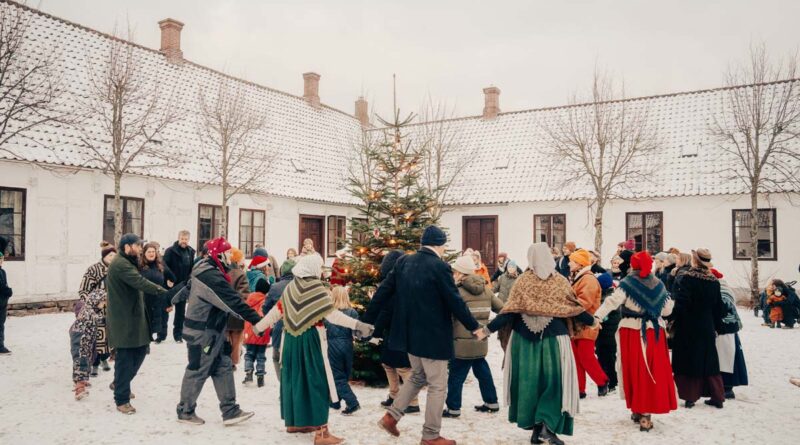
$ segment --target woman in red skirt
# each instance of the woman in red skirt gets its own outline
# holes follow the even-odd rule
[[[673,305],[663,284],[652,273],[652,259],[647,252],[637,252],[631,259],[631,273],[621,281],[619,286],[612,295],[608,297],[594,315],[601,320],[611,312],[621,306],[622,317],[617,335],[618,348],[620,352],[616,369],[621,370],[621,394],[632,413],[631,419],[640,426],[640,431],[648,431],[653,428],[651,414],[664,414],[677,409],[677,399],[662,316],[667,316],[672,312]]]

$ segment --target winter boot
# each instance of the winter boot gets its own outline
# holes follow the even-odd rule
[[[735,399],[735,394],[732,388],[726,388],[725,391],[725,399],[728,400]]]
[[[381,402],[380,404],[384,409],[388,409],[392,405],[394,400],[392,397],[388,397],[386,400]]]
[[[0,355],[10,355],[11,353],[12,352],[3,345],[0,345]]]
[[[404,411],[404,414],[413,414],[420,413],[420,409],[418,405],[417,406],[413,406],[409,405]]]
[[[709,399],[704,402],[707,405],[713,406],[721,410],[724,406],[724,402],[722,401],[718,401],[711,399]]]
[[[542,428],[539,436],[543,443],[551,445],[564,445],[564,442],[558,438],[556,434],[549,430],[549,429],[546,425],[542,425]]]
[[[684,406],[686,407],[684,408],[690,409],[694,407],[695,406],[695,402],[685,401]]]
[[[329,408],[337,411],[341,409],[341,403],[342,402],[338,401],[337,402],[329,404]]]
[[[653,429],[653,423],[650,415],[642,415],[640,418],[639,423],[640,427],[640,431],[644,432],[648,432]]]
[[[425,439],[421,440],[420,445],[456,445],[456,441],[447,439],[440,436],[438,438],[432,439],[425,440]]]
[[[314,445],[335,445],[342,444],[345,440],[332,435],[328,429],[327,425],[323,425],[322,427],[315,432]]]
[[[540,438],[542,428],[542,424],[535,424],[533,430],[533,431],[530,442],[533,444],[542,444],[543,442]]]
[[[188,414],[179,411],[178,416],[178,422],[183,423],[195,425],[202,425],[206,422],[194,413]]]
[[[101,363],[101,367],[103,371],[110,371],[111,369],[109,365],[107,360],[102,360]]]
[[[253,372],[252,370],[248,370],[242,383],[246,385],[253,382]]]
[[[579,394],[579,398],[581,399],[585,399],[587,396],[588,395],[584,392],[580,392]]]
[[[353,414],[360,409],[360,404],[356,403],[356,404],[352,406],[348,406],[342,411],[342,415],[349,416]]]
[[[379,420],[378,425],[379,427],[391,435],[395,437],[399,437],[400,433],[397,427],[398,421],[388,412]]]
[[[264,386],[264,376],[262,375],[258,375],[257,378],[257,387],[261,388],[262,387]]]
[[[488,404],[484,403],[483,405],[476,406],[474,407],[475,411],[485,413],[497,413],[499,410],[499,406],[496,404]]]
[[[127,404],[119,405],[115,408],[121,413],[127,415],[132,415],[136,413],[136,409],[129,403],[125,403]]]
[[[607,396],[609,392],[609,385],[606,383],[605,385],[598,387],[598,396],[601,397]]]
[[[452,410],[448,408],[445,408],[442,414],[443,419],[444,418],[459,418],[461,414],[461,410]]]
[[[249,419],[254,416],[254,412],[246,412],[240,409],[238,409],[233,415],[223,418],[223,422],[224,426],[229,426],[237,424],[245,421]]]
[[[77,401],[81,400],[90,394],[86,388],[86,382],[82,381],[78,381],[80,382],[76,382],[73,390],[75,393],[75,400]]]

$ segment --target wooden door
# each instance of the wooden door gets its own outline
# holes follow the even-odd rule
[[[468,247],[480,251],[483,261],[489,271],[490,275],[494,273],[496,266],[498,233],[497,226],[498,217],[495,215],[491,216],[467,216],[463,217],[463,241],[462,246],[465,251]]]
[[[321,256],[325,257],[324,230],[324,216],[306,215],[300,215],[299,228],[299,235],[298,254],[302,249],[303,241],[308,238],[312,239],[315,249]]]

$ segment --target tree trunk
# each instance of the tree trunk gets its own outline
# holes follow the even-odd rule
[[[757,188],[752,188],[751,195],[750,224],[750,248],[751,266],[750,285],[751,301],[754,305],[758,304],[760,291],[759,282],[758,242],[758,230],[759,226],[758,209],[758,197]]]
[[[603,214],[604,210],[605,202],[604,200],[598,200],[594,224],[595,233],[594,248],[599,255],[602,255],[603,233]]]
[[[120,199],[121,180],[122,174],[118,172],[115,172],[114,177],[114,241],[113,239],[114,246],[118,246],[121,238],[123,229],[122,206],[121,197]]]
[[[228,227],[228,214],[227,210],[228,190],[227,181],[223,180],[222,185],[222,197],[221,220],[221,231],[219,235],[227,239]],[[212,237],[213,235],[213,228],[212,230]]]

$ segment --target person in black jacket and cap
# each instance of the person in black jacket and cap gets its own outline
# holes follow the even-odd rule
[[[453,318],[459,321],[470,331],[477,331],[480,327],[458,292],[450,266],[442,260],[447,240],[446,233],[436,226],[427,226],[420,241],[422,246],[416,253],[400,258],[376,292],[370,304],[381,308],[388,301],[392,301],[392,326],[388,340],[388,348],[408,353],[412,371],[411,379],[403,383],[397,398],[379,423],[380,427],[395,437],[400,435],[397,424],[410,404],[424,386],[428,385],[425,415],[421,445],[455,445],[455,441],[443,438],[439,435],[445,398],[448,373],[448,361],[454,357],[453,330]]]
[[[190,231],[186,230],[181,230],[178,235],[178,239],[173,245],[166,249],[163,258],[163,262],[172,272],[175,276],[175,285],[188,281],[190,277],[194,263],[195,251],[189,244]],[[182,334],[185,315],[185,302],[180,302],[174,306],[173,333],[173,337],[176,342],[182,342]],[[167,319],[163,319],[162,330],[166,328]]]

